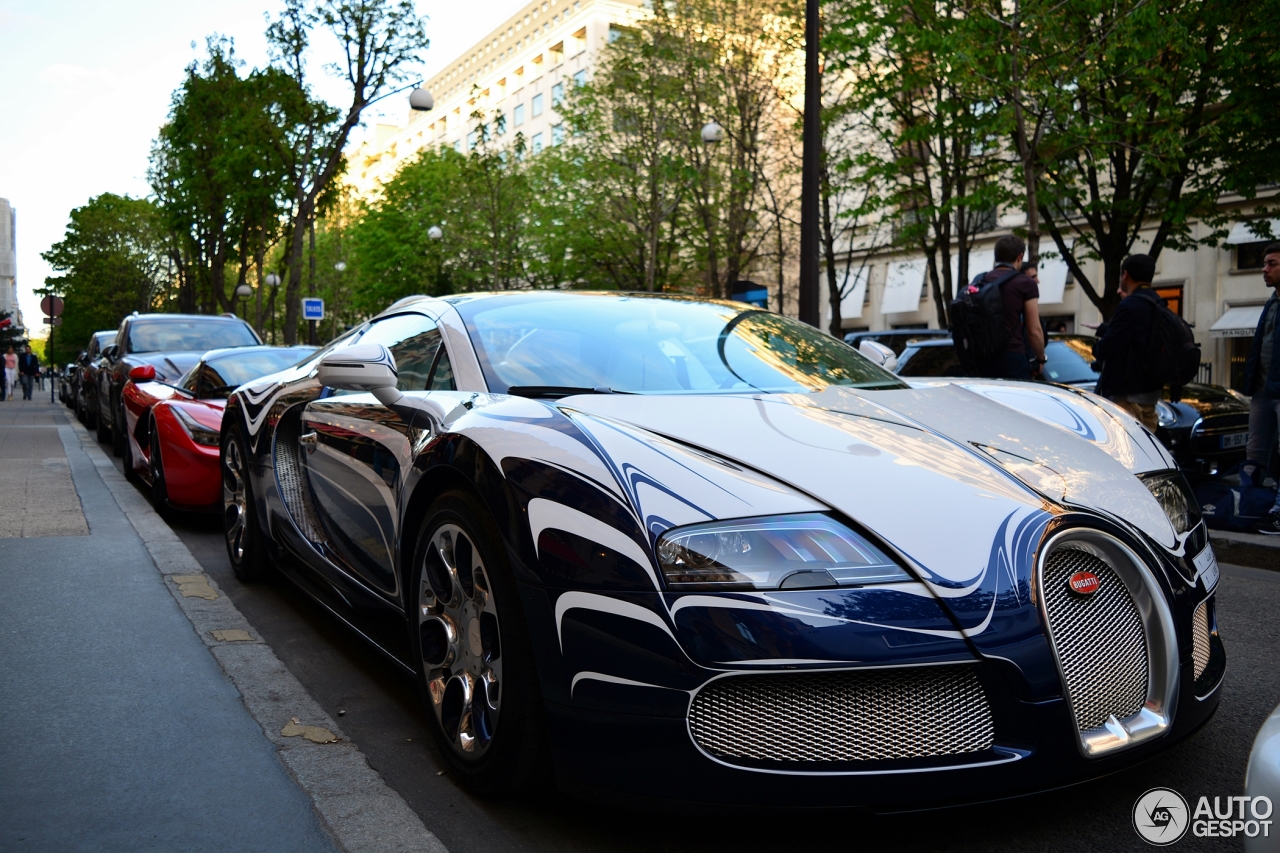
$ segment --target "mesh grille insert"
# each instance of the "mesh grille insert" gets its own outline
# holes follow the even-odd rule
[[[1208,616],[1208,600],[1200,604],[1194,612],[1192,636],[1193,642],[1193,675],[1198,680],[1207,667],[1211,657],[1210,634]]]
[[[325,539],[311,506],[306,477],[300,457],[302,451],[299,441],[301,430],[300,414],[292,411],[280,419],[275,432],[275,469],[281,495],[290,515],[305,537],[313,543],[322,543]]]
[[[1063,547],[1049,556],[1043,569],[1042,592],[1050,631],[1080,731],[1099,727],[1113,714],[1121,720],[1141,710],[1147,697],[1149,676],[1148,653],[1141,617],[1122,580],[1103,560],[1079,548]],[[1092,595],[1081,597],[1069,592],[1068,581],[1078,571],[1088,571],[1097,576],[1101,584]]]
[[[780,762],[842,762],[948,756],[982,751],[991,747],[994,739],[990,706],[975,674],[969,667],[953,666],[853,672],[742,676],[719,679],[699,692],[690,708],[689,721],[694,740],[707,752],[725,758]]]

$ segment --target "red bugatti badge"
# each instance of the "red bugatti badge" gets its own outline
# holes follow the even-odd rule
[[[1078,571],[1069,578],[1068,583],[1069,589],[1074,593],[1083,596],[1087,596],[1091,595],[1097,591],[1100,585],[1100,579],[1094,574],[1087,571]]]

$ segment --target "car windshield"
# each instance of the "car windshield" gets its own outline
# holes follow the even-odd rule
[[[244,353],[222,355],[206,363],[205,385],[201,386],[202,397],[224,399],[238,386],[293,366],[314,351],[313,347],[292,347],[269,350],[255,350]]]
[[[866,388],[901,388],[903,383],[843,343],[807,325],[779,315],[741,305],[639,294],[530,295],[461,302],[458,306],[469,331],[490,389],[498,394],[513,389],[606,389],[624,393],[665,394],[759,391],[770,392],[816,392],[832,385]]]
[[[261,344],[252,329],[242,321],[211,319],[170,319],[140,320],[131,326],[128,341],[130,353],[163,352],[201,352],[213,349]]]
[[[1095,382],[1099,376],[1091,367],[1093,361],[1092,350],[1093,339],[1085,336],[1051,338],[1046,344],[1045,352],[1046,362],[1043,369],[1043,378],[1052,382],[1067,384]],[[966,375],[959,362],[953,345],[949,342],[944,344],[930,344],[909,348],[899,364],[898,373],[903,376],[930,377],[962,377]]]

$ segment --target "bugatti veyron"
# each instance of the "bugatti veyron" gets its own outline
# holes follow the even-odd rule
[[[743,304],[647,294],[526,292],[403,300],[289,370],[242,386],[229,398],[221,433],[224,529],[233,568],[248,581],[276,567],[415,678],[453,774],[473,791],[499,793],[550,777],[572,793],[697,808],[714,805],[897,807],[999,798],[1076,782],[1143,760],[1198,729],[1213,713],[1226,663],[1213,608],[1218,569],[1194,500],[1168,452],[1133,419],[1091,394],[1060,386],[990,381],[912,386],[817,329]]]

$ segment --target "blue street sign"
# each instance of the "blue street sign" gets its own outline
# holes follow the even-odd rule
[[[324,300],[320,298],[305,298],[302,300],[303,312],[303,319],[310,321],[318,321],[324,319]]]

